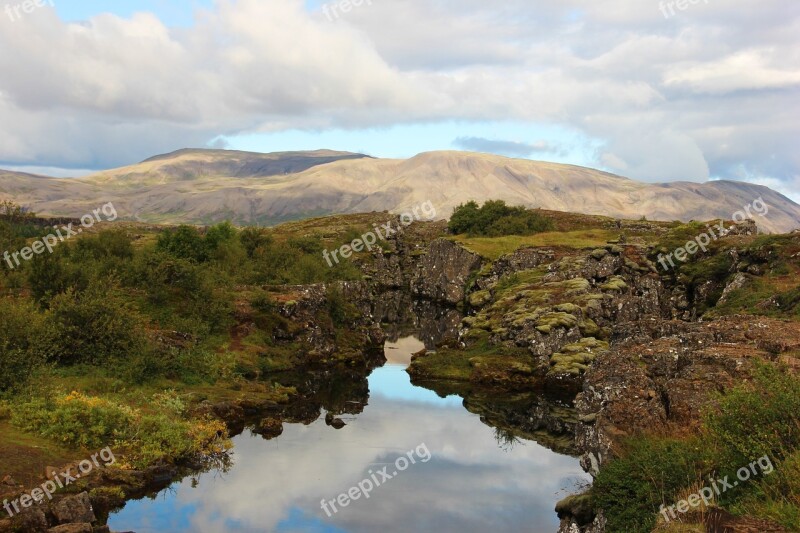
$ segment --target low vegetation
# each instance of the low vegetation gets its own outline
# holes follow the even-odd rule
[[[330,268],[321,257],[323,248],[337,247],[371,227],[372,219],[356,217],[290,224],[278,231],[261,228],[238,229],[226,223],[204,228],[183,226],[160,229],[133,224],[102,225],[18,266],[1,262],[0,284],[0,419],[27,433],[52,440],[70,450],[111,446],[133,466],[179,461],[191,455],[215,453],[226,446],[226,428],[220,422],[191,414],[189,407],[204,399],[225,399],[251,391],[262,399],[286,400],[286,389],[268,380],[262,384],[248,379],[291,369],[299,349],[294,344],[275,345],[272,333],[277,328],[292,329],[279,312],[278,299],[286,303],[291,285],[361,279],[361,273],[349,260]],[[0,204],[0,250],[16,251],[51,231],[47,223],[11,203]],[[345,324],[358,313],[339,291],[328,290],[327,319],[347,337]],[[238,313],[243,309],[257,328],[247,334],[237,333]]]
[[[774,520],[792,531],[800,531],[800,469],[800,377],[770,366],[761,366],[752,384],[744,384],[718,398],[715,407],[708,411],[702,433],[686,438],[666,438],[660,435],[644,435],[629,439],[618,452],[618,458],[611,461],[601,469],[591,492],[596,504],[605,511],[610,531],[651,532],[659,519],[659,509],[662,504],[668,507],[717,479],[728,476],[735,481],[737,471],[766,456],[775,470],[770,473],[762,472],[721,495],[716,502],[733,512]]]
[[[474,200],[455,208],[449,222],[449,230],[455,234],[466,234],[470,236],[484,236],[495,237],[507,235],[530,235],[554,229],[554,222],[534,210],[530,210],[523,207],[512,207],[500,200],[487,201],[480,207]]]

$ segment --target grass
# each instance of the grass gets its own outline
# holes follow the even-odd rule
[[[486,376],[495,375],[498,379],[502,379],[509,374],[530,375],[533,370],[533,359],[527,350],[490,344],[487,334],[481,333],[472,345],[465,349],[458,349],[447,347],[442,347],[436,352],[417,358],[413,361],[409,371],[415,378],[460,381],[469,381],[473,380],[486,381]]]
[[[523,247],[556,247],[576,249],[585,249],[605,246],[608,241],[617,239],[621,233],[617,230],[590,229],[564,232],[547,232],[529,236],[479,237],[469,237],[461,235],[450,238],[473,252],[489,260],[498,260],[501,256],[511,253]]]
[[[58,466],[86,458],[80,451],[72,451],[48,439],[24,432],[13,426],[8,421],[2,420],[0,424],[0,433],[3,437],[0,441],[0,457],[2,457],[2,465],[0,469],[0,480],[8,474],[18,483],[30,486],[36,484],[47,466]]]

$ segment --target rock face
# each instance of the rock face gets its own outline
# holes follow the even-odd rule
[[[322,284],[292,287],[286,288],[294,298],[279,305],[279,312],[286,320],[274,333],[278,341],[286,343],[298,343],[303,347],[302,360],[308,364],[327,362],[333,357],[363,359],[363,355],[382,350],[385,335],[379,325],[374,319],[371,312],[374,296],[369,285],[365,282],[339,282],[331,284]],[[335,326],[331,321],[329,305],[331,292],[336,292],[340,295],[343,305],[351,305],[357,312],[351,316],[342,310],[348,331],[351,344],[346,346],[338,343]]]
[[[593,422],[578,426],[576,437],[579,449],[583,450],[582,465],[594,474],[607,458],[616,438],[644,430],[692,429],[699,426],[702,408],[707,404],[712,394],[726,390],[750,377],[754,362],[773,360],[800,347],[800,323],[752,316],[735,316],[702,323],[671,321],[666,324],[653,323],[653,328],[648,330],[646,322],[640,322],[637,328],[624,327],[617,334],[617,340],[606,355],[596,361],[586,374],[583,391],[576,399],[577,414]],[[782,340],[778,343],[773,342],[776,337]]]
[[[417,266],[416,271],[411,281],[411,289],[413,294],[421,298],[437,301],[452,305],[456,305],[464,301],[467,282],[473,273],[479,269],[483,260],[477,255],[448,240],[440,239],[433,242],[422,259]]]
[[[576,399],[575,447],[580,451],[582,467],[596,475],[621,437],[644,431],[692,431],[701,425],[701,414],[716,392],[723,392],[751,378],[756,361],[777,361],[792,369],[800,369],[800,322],[748,315],[719,316],[708,312],[722,306],[740,305],[747,287],[764,285],[758,278],[769,272],[783,276],[788,270],[785,263],[800,257],[800,239],[772,241],[753,240],[759,229],[750,220],[731,229],[724,246],[692,265],[693,270],[677,272],[660,270],[654,262],[659,251],[638,243],[615,242],[598,249],[523,248],[482,268],[454,243],[436,241],[419,265],[416,293],[451,302],[462,300],[456,285],[473,280],[464,298],[469,313],[462,323],[458,349],[448,350],[445,356],[421,355],[412,362],[411,377],[425,381],[444,378],[468,381],[471,386],[541,386],[545,391]],[[602,513],[588,509],[584,500],[572,500],[558,505],[564,533],[602,533],[606,528]],[[772,313],[800,308],[798,289],[774,295],[757,304],[758,309]],[[497,364],[488,363],[479,354],[492,346]],[[422,272],[430,272],[434,285],[421,289]],[[465,355],[461,363],[447,363],[458,358],[459,350]]]
[[[66,497],[56,503],[52,507],[52,511],[59,523],[90,523],[96,520],[89,498],[88,493],[84,492],[77,495]]]

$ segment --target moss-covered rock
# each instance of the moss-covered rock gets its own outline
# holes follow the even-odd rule
[[[482,307],[487,304],[492,300],[492,296],[490,290],[483,290],[472,293],[469,297],[469,302],[470,306],[477,308]]]
[[[599,287],[603,290],[614,291],[622,291],[628,288],[628,286],[624,279],[619,276],[615,276],[610,279],[604,284]]]
[[[547,328],[547,332],[549,333],[551,329],[561,327],[569,329],[578,325],[578,318],[571,314],[563,312],[550,312],[552,313],[547,313],[538,318],[537,323],[537,329],[542,328]]]

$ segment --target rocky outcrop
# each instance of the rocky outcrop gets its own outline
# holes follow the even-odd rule
[[[438,239],[431,244],[423,258],[419,261],[414,275],[411,280],[411,292],[417,297],[441,302],[452,305],[458,305],[464,301],[468,281],[473,274],[478,271],[482,263],[481,257],[446,239]]]
[[[580,419],[589,421],[578,426],[576,436],[578,446],[584,453],[581,464],[590,472],[595,473],[608,457],[614,444],[620,437],[642,431],[667,431],[673,428],[693,429],[700,425],[702,411],[714,393],[722,392],[750,378],[755,361],[771,361],[795,352],[800,346],[800,325],[796,322],[749,316],[733,316],[709,322],[690,323],[677,321],[661,322],[640,321],[635,327],[624,327],[617,331],[610,351],[594,363],[585,376],[583,392],[577,396],[576,405]]]
[[[315,364],[331,360],[332,358],[353,357],[363,360],[363,355],[382,350],[385,335],[371,313],[373,298],[372,288],[366,282],[340,282],[331,284],[322,284],[282,288],[292,299],[279,303],[279,314],[287,320],[278,326],[274,334],[277,340],[286,343],[299,343],[304,351],[301,355],[304,363]],[[337,297],[335,304],[343,308],[335,311],[342,316],[335,317],[345,322],[338,326],[347,328],[349,344],[345,345],[337,342],[336,324],[332,322],[331,298]],[[355,310],[352,314],[347,313],[347,306],[351,306]]]

